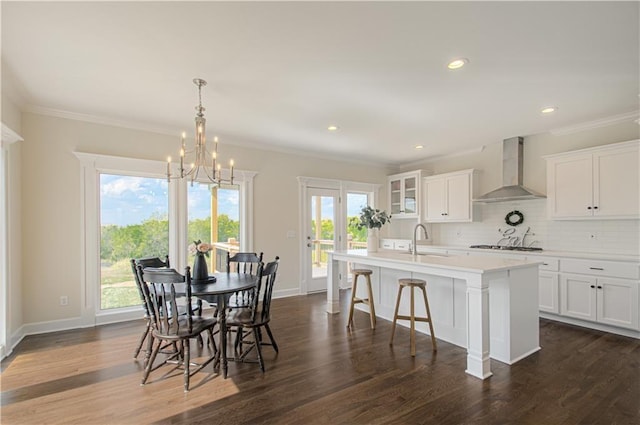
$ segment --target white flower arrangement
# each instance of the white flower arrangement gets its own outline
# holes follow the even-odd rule
[[[213,245],[209,243],[201,242],[201,240],[198,240],[189,245],[189,252],[193,255],[198,254],[198,253],[206,255],[208,258],[210,250],[213,250]]]

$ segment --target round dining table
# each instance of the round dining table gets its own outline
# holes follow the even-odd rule
[[[226,313],[228,301],[231,295],[237,292],[247,290],[256,286],[258,277],[256,275],[237,273],[230,273],[222,272],[211,275],[207,281],[192,281],[191,290],[191,295],[208,302],[215,303],[217,306],[219,327],[220,331],[220,361],[223,377],[227,379],[227,371],[228,363],[226,350],[227,348],[227,336]]]

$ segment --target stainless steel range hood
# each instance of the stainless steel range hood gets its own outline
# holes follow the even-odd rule
[[[477,198],[473,201],[484,203],[503,202],[517,200],[524,200],[540,198],[545,198],[545,196],[523,186],[523,137],[514,137],[503,140],[503,165],[502,169],[503,181],[503,186]]]

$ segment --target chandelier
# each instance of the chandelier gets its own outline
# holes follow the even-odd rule
[[[171,175],[171,156],[167,160],[167,180],[174,178],[189,178],[192,184],[197,181],[199,176],[206,177],[210,182],[219,186],[224,183],[233,184],[234,162],[232,158],[229,162],[230,171],[228,179],[223,179],[222,176],[221,164],[218,160],[218,136],[214,137],[211,150],[207,149],[206,132],[206,120],[203,113],[206,109],[202,106],[201,95],[201,90],[207,83],[204,79],[195,78],[193,81],[198,88],[198,96],[199,104],[195,108],[197,112],[195,119],[195,143],[193,149],[187,150],[185,142],[186,136],[185,132],[182,133],[180,154],[179,175]],[[186,169],[185,164],[187,162],[187,157],[193,160]]]

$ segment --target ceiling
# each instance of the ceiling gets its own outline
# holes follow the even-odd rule
[[[639,2],[627,2],[221,2],[1,2],[3,91],[24,110],[174,134],[192,130],[198,91],[192,80],[196,77],[209,81],[202,94],[209,138],[216,133],[224,143],[291,151],[395,165],[471,150],[514,136],[525,136],[618,116],[632,117],[639,109]],[[460,57],[470,60],[463,69],[448,71],[447,62]],[[539,109],[551,105],[560,108],[554,114],[542,115]],[[327,131],[328,125],[338,125],[338,131]]]

